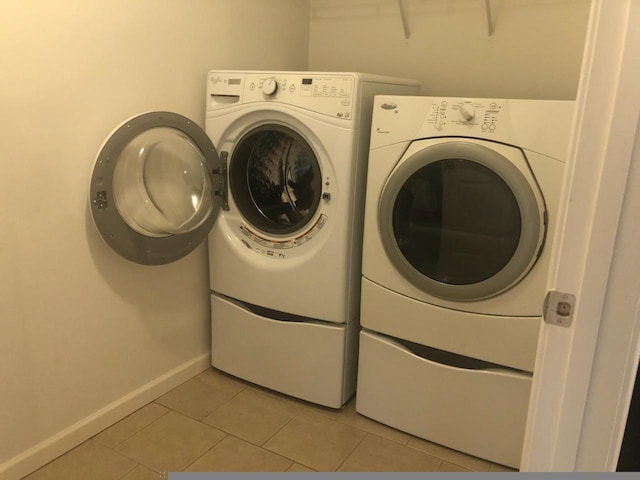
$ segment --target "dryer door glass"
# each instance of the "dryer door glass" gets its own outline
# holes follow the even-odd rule
[[[546,232],[544,221],[545,209],[541,194],[535,190],[535,179],[495,150],[476,143],[452,140],[429,144],[401,162],[388,179],[381,197],[379,211],[380,232],[385,252],[401,274],[414,285],[427,293],[450,300],[477,300],[494,296],[516,284],[533,266],[541,250]],[[523,169],[528,168],[521,151],[511,147],[500,147],[511,155]]]
[[[300,135],[289,128],[278,125],[265,125],[251,131],[240,140],[232,154],[229,169],[229,189],[240,212],[249,223],[260,230],[269,234],[284,235],[297,232],[305,227],[314,216],[318,208],[322,190],[322,177],[318,160],[308,142]]]
[[[480,282],[492,277],[510,261],[519,243],[521,231],[520,213],[517,201],[509,186],[492,170],[475,162],[459,159],[447,159],[426,165],[410,176],[399,192],[393,210],[393,221],[396,240],[403,255],[419,272],[439,282],[454,285],[465,285]]]

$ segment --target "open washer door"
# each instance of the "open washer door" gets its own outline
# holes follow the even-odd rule
[[[178,260],[192,251],[206,238],[226,198],[225,167],[206,133],[192,121],[178,114],[169,112],[151,112],[134,117],[121,124],[106,140],[97,157],[92,176],[90,191],[90,208],[94,222],[101,236],[114,251],[128,260],[145,265],[160,265]]]

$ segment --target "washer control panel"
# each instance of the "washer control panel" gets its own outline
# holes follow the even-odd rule
[[[348,122],[353,120],[355,99],[357,98],[357,82],[353,75],[337,74],[274,72],[210,72],[207,83],[207,110],[214,110],[226,108],[236,105],[258,102],[276,102],[296,106]]]
[[[479,128],[482,132],[490,134],[500,128],[502,114],[504,107],[503,102],[496,100],[487,100],[447,99],[443,98],[433,102],[431,106],[431,110],[428,116],[427,121],[436,131],[442,131],[448,128],[456,126],[465,126],[469,128]]]

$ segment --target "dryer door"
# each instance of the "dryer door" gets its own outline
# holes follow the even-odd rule
[[[532,267],[541,252],[546,230],[544,201],[521,150],[501,145],[490,148],[477,142],[452,139],[433,144],[428,143],[405,160],[392,172],[383,190],[379,208],[380,233],[386,253],[399,272],[408,280],[426,293],[448,300],[465,301],[478,300],[499,294],[517,283]],[[498,151],[508,151],[509,159]]]
[[[95,164],[91,181],[90,206],[94,222],[103,239],[120,255],[134,262],[149,265],[165,264],[182,258],[196,248],[206,237],[214,222],[224,198],[224,169],[213,145],[204,131],[188,118],[169,112],[152,112],[137,116],[123,123],[109,136],[100,151]]]
[[[247,222],[270,237],[287,236],[301,231],[311,222],[318,210],[323,186],[320,165],[317,157],[309,143],[298,133],[286,126],[275,124],[266,124],[247,132],[238,142],[232,153],[229,168],[229,188],[238,209]]]

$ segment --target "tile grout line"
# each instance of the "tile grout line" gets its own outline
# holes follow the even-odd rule
[[[359,429],[357,429],[361,431],[366,434],[360,440],[354,448],[348,453],[344,459],[337,467],[334,471],[334,472],[338,472],[339,470],[350,457],[351,457],[361,444],[362,444],[369,434],[370,433]]]
[[[159,417],[139,430],[135,433],[112,448],[108,447],[114,452],[127,458],[133,461],[138,465],[143,466],[156,473],[161,473],[156,468],[128,455],[124,452],[116,450],[116,447],[121,445],[134,436],[149,428],[154,424],[172,412],[209,428],[212,428],[224,434],[224,436],[217,442],[209,448],[195,460],[184,468],[186,468],[196,461],[228,436],[227,432],[215,428],[189,416],[161,403],[156,403],[159,405],[167,409],[167,412],[164,413]],[[157,399],[148,404],[156,402]]]
[[[262,448],[266,451],[280,456],[289,459],[294,463],[292,465],[296,463],[310,469],[314,472],[318,472],[316,469],[308,465],[297,459],[292,458],[284,455],[278,452],[271,450],[267,447],[265,445],[288,425],[297,418],[301,415],[305,413],[305,409],[309,413],[313,415],[317,415],[337,423],[337,419],[316,411],[314,409],[302,404],[299,411],[288,421],[264,442],[259,448]],[[362,442],[367,433],[358,428],[358,430],[362,431],[365,435],[358,443],[354,449]],[[345,459],[349,457],[352,452],[350,452]],[[342,463],[338,467],[339,467]]]
[[[191,466],[220,444],[223,440],[230,436],[228,433],[218,429],[215,430],[221,431],[224,435],[223,437],[210,447],[207,449],[200,455],[190,463],[184,467],[181,471],[186,472],[189,467]],[[201,422],[203,426],[204,425],[212,428],[214,428]]]
[[[442,460],[442,462],[446,462],[471,471],[480,473],[484,470],[473,469],[459,463],[451,459],[447,459],[435,453],[431,453],[417,447],[412,446],[407,443],[407,447],[411,449],[431,456],[438,459]],[[413,436],[413,437],[450,450],[457,453],[467,456],[474,459],[489,463],[489,470],[493,462],[459,451],[450,448],[443,445],[437,444],[428,440],[419,437]],[[412,439],[410,437],[409,441]]]
[[[155,419],[151,422],[138,430],[133,434],[129,436],[125,439],[116,445],[112,447],[107,447],[115,453],[133,461],[138,465],[141,465],[148,468],[154,472],[159,473],[151,466],[139,461],[138,459],[133,458],[126,453],[122,451],[117,450],[116,448],[122,445],[136,435],[141,432],[148,428],[164,417],[169,414],[172,410],[165,406],[160,404],[157,404],[162,406],[168,410],[161,415],[161,416]],[[156,402],[154,400],[145,406]]]
[[[223,406],[227,404],[232,400],[242,393],[247,387],[243,382],[237,382],[242,385],[242,389],[240,390],[225,401],[206,414],[201,418],[195,418],[170,406],[162,404],[158,401],[163,395],[157,398],[151,403],[155,403],[183,416],[199,422],[213,428],[212,426],[207,424],[203,422],[204,418],[208,417]],[[188,381],[195,380],[196,377],[194,377]],[[207,383],[205,382],[199,381],[203,383]]]
[[[266,447],[266,444],[285,428],[305,410],[305,406],[301,406],[299,411],[281,427],[260,445],[258,447],[263,449],[268,452],[281,456],[290,460],[294,463],[291,464],[297,463],[311,469],[315,471],[313,468],[297,460],[287,456],[285,456]]]
[[[149,423],[138,429],[133,433],[117,443],[114,447],[109,446],[113,451],[117,452],[116,448],[124,443],[130,439],[134,436],[141,432],[154,423],[158,421],[167,415],[173,410],[161,404],[155,402],[155,401],[150,402],[136,411],[135,413],[143,408],[147,407],[153,403],[167,409],[167,411]],[[115,423],[107,428],[110,428],[116,425],[121,421],[125,420],[127,417]],[[97,442],[101,443],[98,439]]]
[[[122,475],[123,476],[120,476],[118,480],[121,480],[131,473],[139,466],[140,466],[140,463],[136,461],[134,466],[129,470]],[[115,453],[115,450],[114,451]]]
[[[335,421],[343,425],[346,425],[355,428],[364,432],[368,434],[371,434],[384,439],[395,443],[402,446],[409,446],[408,443],[411,439],[412,435],[401,431],[395,428],[376,421],[359,413],[360,412],[355,411],[356,415],[376,424],[399,433],[401,433],[407,436],[407,438],[401,442],[396,440],[392,438],[387,437],[374,431],[364,428],[353,423],[350,423],[340,419],[342,414],[335,418]]]
[[[250,440],[242,438],[203,422],[208,417],[229,403],[245,391],[252,390],[274,398],[280,398],[280,394],[274,391],[278,395],[270,395],[271,391],[267,393],[258,388],[255,387],[251,384],[246,384],[245,381],[242,381],[243,388],[231,397],[225,402],[219,405],[208,414],[201,419],[197,421],[203,425],[220,431],[226,435],[219,441],[186,467],[183,471],[184,471],[217,446],[227,437],[231,437],[247,443],[268,453],[279,456],[279,457],[289,461],[291,463],[285,468],[289,469],[293,464],[297,463],[302,464],[294,459],[268,449],[264,445],[279,432],[283,429],[295,418],[301,413],[304,407],[301,407],[299,411],[281,427],[269,437],[260,444],[257,444]]]
[[[277,454],[277,452],[273,452],[273,451],[264,446],[279,433],[291,423],[294,419],[298,417],[303,410],[302,408],[298,412],[283,425],[278,429],[270,436],[260,445],[257,445],[257,446],[275,454]]]

